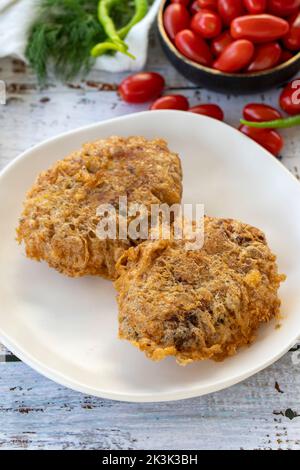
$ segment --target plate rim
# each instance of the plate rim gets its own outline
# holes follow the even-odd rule
[[[100,398],[131,403],[154,403],[176,401],[204,396],[213,393],[226,389],[239,383],[267,368],[276,362],[288,352],[295,344],[295,341],[289,346],[261,366],[255,367],[249,371],[243,374],[239,374],[230,379],[223,379],[213,385],[208,385],[200,388],[194,387],[190,391],[182,390],[174,392],[158,392],[150,394],[141,394],[136,395],[123,393],[118,393],[114,392],[110,393],[91,387],[85,385],[73,379],[69,379],[66,375],[57,371],[50,367],[45,365],[12,342],[7,335],[5,335],[0,326],[0,340],[7,348],[23,362],[37,372],[49,379],[72,390]]]
[[[86,385],[76,380],[69,378],[66,374],[52,368],[45,364],[18,345],[11,337],[4,332],[0,323],[0,341],[14,354],[33,369],[45,377],[73,390],[101,398],[120,401],[138,403],[151,403],[173,401],[203,396],[212,393],[225,389],[243,381],[268,367],[274,363],[287,353],[299,340],[299,331],[289,345],[285,345],[280,351],[261,364],[253,367],[246,372],[236,374],[228,379],[221,379],[212,385],[209,385],[171,392],[152,392],[148,394],[143,393],[133,394],[101,391],[101,389]],[[252,145],[260,148],[260,153],[269,159],[271,158],[270,164],[274,165],[281,169],[285,174],[289,176],[291,183],[299,185],[298,180],[279,160],[258,144],[239,132],[239,130],[226,123],[219,121],[209,117],[183,111],[171,110],[156,110],[154,114],[153,111],[145,111],[137,112],[101,121],[76,128],[56,135],[36,144],[23,152],[7,164],[0,172],[0,184],[3,177],[17,166],[20,161],[30,157],[31,153],[65,137],[67,137],[75,133],[95,129],[100,126],[110,124],[148,115],[162,114],[189,116],[189,119],[214,121],[215,125],[226,126],[229,132],[238,133],[240,137],[247,140],[248,145]]]

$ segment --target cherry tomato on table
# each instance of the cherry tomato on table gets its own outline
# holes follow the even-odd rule
[[[251,128],[247,126],[243,125],[239,129],[240,131],[252,139],[265,148],[271,153],[275,156],[279,155],[283,147],[283,140],[279,133],[274,130],[270,129],[261,129]]]
[[[220,34],[222,30],[222,22],[220,16],[215,12],[207,10],[201,10],[193,16],[191,23],[191,29],[202,37],[208,39],[214,38]]]
[[[300,114],[300,77],[291,82],[285,87],[280,96],[279,102],[282,109],[291,116]]]
[[[289,22],[290,26],[290,29],[287,35],[283,38],[283,42],[286,48],[293,51],[297,51],[300,50],[300,12],[296,13],[298,14],[293,15]]]
[[[282,54],[282,49],[278,42],[270,42],[272,43],[261,44],[256,47],[254,56],[252,61],[248,67],[246,71],[250,73],[270,69],[276,66],[280,61]]]
[[[265,12],[267,8],[267,0],[243,0],[244,5],[248,12],[252,14],[260,14]]]
[[[234,42],[228,46],[226,48],[220,56],[216,60],[213,65],[213,67],[219,70],[224,72],[231,73],[240,71],[249,65],[254,54],[255,49],[253,43],[247,40],[241,39]]]
[[[272,14],[277,15],[281,17],[287,17],[295,13],[296,13],[300,6],[300,0],[268,0],[268,9]]]
[[[200,8],[202,9],[217,10],[218,8],[218,0],[197,0],[197,2]]]
[[[162,93],[165,83],[164,78],[160,74],[153,72],[141,72],[130,76],[124,79],[121,83],[118,88],[119,93],[123,100],[130,103],[143,103],[149,101],[158,97]]]
[[[245,120],[257,122],[261,122],[277,120],[282,118],[282,114],[276,109],[270,106],[260,103],[249,103],[244,107],[243,112],[243,116]]]
[[[164,27],[168,35],[172,41],[174,41],[176,34],[181,31],[189,27],[190,21],[190,16],[187,10],[183,5],[176,3],[177,4],[172,4],[167,7],[164,12],[163,19]]]
[[[188,101],[186,97],[182,95],[167,95],[159,98],[152,104],[150,108],[151,110],[168,109],[173,109],[186,111],[189,109],[189,105]]]
[[[206,41],[189,29],[185,29],[177,34],[175,38],[175,44],[177,48],[183,55],[192,60],[196,62],[206,66],[210,66],[212,62],[212,55],[210,51],[209,47]]]
[[[260,15],[247,15],[234,19],[231,24],[231,34],[234,39],[247,39],[256,43],[268,42],[276,40],[286,35],[289,30],[289,24],[286,20],[267,14]]]
[[[218,105],[214,104],[202,104],[191,107],[188,112],[192,112],[198,114],[203,115],[214,118],[218,120],[223,121],[224,119],[224,113],[222,109]]]
[[[234,41],[230,34],[231,33],[227,30],[220,35],[211,41],[211,50],[213,54],[217,57],[223,52],[228,45],[232,44],[233,40]]]
[[[228,26],[234,18],[241,16],[244,12],[243,4],[242,0],[218,0],[218,10],[220,14],[224,24]]]

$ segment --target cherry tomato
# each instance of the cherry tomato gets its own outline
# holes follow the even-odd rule
[[[272,14],[277,15],[281,17],[287,17],[295,13],[296,13],[300,6],[300,0],[268,0],[268,9]]]
[[[280,105],[283,110],[290,115],[295,115],[300,114],[300,77],[294,80],[287,85],[282,92],[279,99]]]
[[[151,106],[150,108],[151,110],[168,109],[173,109],[186,111],[189,109],[189,105],[188,101],[186,97],[182,95],[167,95],[157,99]]]
[[[219,36],[212,40],[211,45],[211,50],[213,54],[217,57],[224,51],[224,49],[234,41],[232,37],[231,36],[229,31],[225,31]]]
[[[207,10],[201,10],[193,16],[191,23],[191,28],[194,32],[198,34],[204,38],[210,39],[215,37],[219,35],[222,30],[222,22],[220,16],[215,12]]]
[[[218,8],[218,0],[197,0],[197,2],[200,8],[203,9],[217,10]]]
[[[208,44],[199,36],[192,31],[187,29],[185,29],[177,34],[175,38],[175,44],[177,48],[183,55],[192,60],[196,62],[206,66],[210,66],[212,62],[212,55],[209,48]]]
[[[189,5],[190,1],[191,0],[170,0],[172,4],[173,3],[176,3],[181,4],[187,7]]]
[[[283,140],[279,133],[274,130],[270,129],[261,129],[251,128],[247,126],[242,125],[239,129],[240,131],[262,146],[275,156],[278,156],[283,147]]]
[[[267,14],[262,14],[260,15],[248,15],[234,19],[231,24],[231,34],[234,39],[247,39],[256,43],[268,42],[276,40],[286,35],[289,30],[289,23],[283,19]]]
[[[130,76],[124,79],[121,83],[118,88],[119,93],[123,100],[130,103],[143,103],[149,101],[158,97],[162,93],[165,83],[164,78],[160,74],[153,72],[141,72]]]
[[[242,16],[232,21],[230,30],[232,38],[239,39],[247,39],[256,43],[274,41],[286,35],[290,28],[288,22],[275,16],[265,14],[261,15],[250,15]]]
[[[228,26],[234,18],[236,18],[240,16],[244,13],[244,10],[242,0],[218,0],[218,10],[220,14],[224,24]]]
[[[290,50],[296,51],[300,50],[300,12],[296,13],[298,14],[292,16],[289,23],[290,23],[290,29],[287,35],[283,38],[283,42],[286,48]]]
[[[250,103],[244,107],[243,112],[243,118],[249,121],[260,122],[270,121],[280,119],[282,118],[282,114],[276,109],[268,105],[260,103]]]
[[[270,69],[274,67],[279,63],[281,58],[282,52],[281,46],[276,42],[270,42],[272,43],[267,43],[259,45],[256,47],[254,56],[252,61],[248,67],[246,71],[250,73]]]
[[[213,65],[213,67],[224,72],[232,73],[233,72],[237,72],[245,68],[250,63],[254,53],[255,49],[253,43],[247,40],[240,39],[234,42],[228,46],[226,48],[220,56],[216,60]]]
[[[214,118],[218,120],[223,121],[224,119],[224,113],[222,109],[218,105],[214,104],[199,104],[201,105],[194,106],[189,109],[189,111],[198,114],[203,115]]]
[[[174,41],[176,34],[180,31],[185,29],[189,27],[190,21],[190,16],[187,10],[183,5],[176,3],[177,4],[172,4],[167,7],[164,12],[163,19],[165,29],[168,35],[172,41]]]
[[[290,60],[293,56],[293,55],[290,51],[283,49],[282,52],[280,60],[280,63],[284,63]]]
[[[267,8],[267,0],[243,0],[244,5],[248,12],[252,14],[260,14],[265,12]]]

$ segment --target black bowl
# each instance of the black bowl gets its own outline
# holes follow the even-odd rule
[[[196,84],[212,90],[237,94],[246,93],[255,93],[269,89],[275,86],[278,86],[286,82],[294,76],[300,69],[300,51],[288,61],[268,70],[251,74],[247,73],[225,73],[199,64],[188,59],[179,52],[169,38],[164,28],[163,21],[163,12],[170,0],[163,0],[160,7],[157,19],[159,35],[163,50],[170,61],[179,72],[189,80]]]

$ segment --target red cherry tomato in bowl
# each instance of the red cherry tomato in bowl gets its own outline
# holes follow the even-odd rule
[[[239,129],[242,133],[246,135],[259,144],[275,156],[279,156],[280,153],[283,147],[283,140],[279,133],[274,130],[270,129],[261,129],[251,128],[242,124]]]
[[[169,5],[165,10],[163,15],[163,19],[164,27],[168,35],[172,41],[174,41],[176,34],[181,31],[189,27],[190,21],[190,16],[186,8],[181,4],[177,3]]]
[[[267,0],[243,0],[244,5],[248,12],[252,14],[260,14],[265,12],[267,8]]]
[[[123,100],[129,103],[143,103],[149,101],[158,97],[162,93],[165,83],[164,78],[160,74],[153,72],[141,72],[130,76],[124,79],[121,83],[118,88],[119,93]]]
[[[202,37],[208,39],[214,38],[220,34],[222,30],[222,22],[220,16],[216,12],[207,10],[201,10],[195,14],[192,19],[191,24],[191,29]]]
[[[267,14],[263,14],[259,15],[247,15],[234,19],[231,24],[231,34],[234,39],[247,39],[256,43],[268,42],[276,40],[286,35],[289,30],[289,23],[284,19]]]
[[[200,8],[202,9],[217,10],[218,8],[218,0],[197,0],[197,2]]]
[[[175,38],[175,44],[178,50],[186,57],[193,61],[206,66],[210,66],[212,62],[212,55],[208,45],[205,40],[195,33],[189,29],[185,29],[177,34]]]
[[[232,44],[233,40],[234,41],[230,34],[229,30],[225,31],[220,35],[212,40],[211,45],[211,50],[213,54],[217,57],[223,52],[228,45]]]
[[[283,42],[286,48],[293,51],[299,51],[300,49],[300,10],[298,13],[292,16],[289,22],[290,26],[290,29],[286,36],[283,38]]]
[[[267,43],[259,45],[256,47],[254,56],[252,61],[248,67],[247,72],[251,73],[265,70],[270,69],[276,66],[280,61],[282,54],[282,49],[278,42],[272,42],[271,43]]]
[[[168,109],[172,109],[186,111],[189,109],[189,105],[188,101],[186,97],[182,95],[167,95],[159,98],[151,105],[150,109],[153,110]]]
[[[283,48],[280,60],[280,63],[284,63],[290,60],[293,56],[292,52],[284,49]]]
[[[229,26],[232,20],[240,16],[244,13],[243,3],[242,0],[218,0],[218,10],[225,25]]]
[[[201,105],[197,105],[190,108],[189,111],[198,114],[203,115],[222,121],[224,120],[224,113],[222,109],[218,105],[214,104],[199,104]]]
[[[273,14],[282,17],[287,17],[295,13],[296,13],[300,6],[300,0],[268,0],[268,10]]]
[[[254,46],[251,41],[241,39],[234,42],[228,46],[226,48],[220,56],[216,60],[213,65],[213,67],[223,72],[231,73],[240,71],[249,65],[253,56],[254,52]]]
[[[279,102],[282,109],[291,116],[300,114],[300,77],[291,82],[285,87],[280,96]]]
[[[261,122],[277,120],[282,118],[282,114],[276,109],[268,105],[260,103],[249,103],[244,107],[243,112],[243,116],[245,120],[256,122]]]

